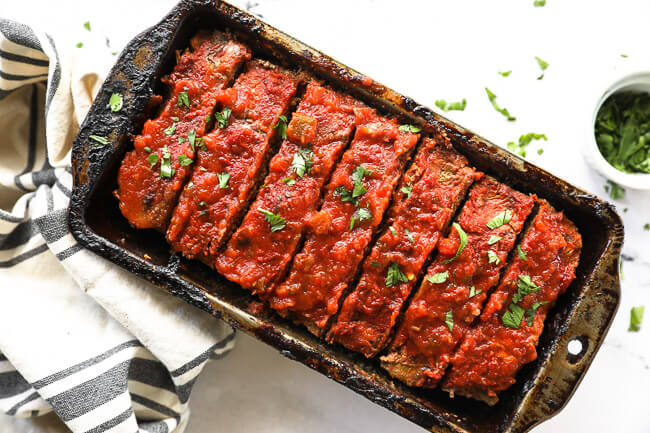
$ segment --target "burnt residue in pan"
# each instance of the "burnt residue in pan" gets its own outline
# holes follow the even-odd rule
[[[157,25],[141,34],[126,47],[99,93],[76,139],[72,157],[74,182],[69,219],[72,232],[82,245],[190,303],[223,319],[278,349],[284,355],[317,370],[375,402],[428,429],[446,432],[522,432],[556,413],[566,404],[593,358],[611,323],[619,302],[618,263],[624,232],[620,219],[611,206],[486,141],[428,109],[270,27],[246,12],[218,0],[185,0]],[[476,167],[524,192],[537,194],[565,212],[578,227],[585,241],[577,277],[549,316],[539,344],[538,359],[520,371],[515,385],[501,395],[501,401],[493,408],[462,398],[450,399],[443,391],[414,389],[392,380],[374,361],[336,346],[330,346],[260,305],[249,293],[230,283],[204,265],[172,254],[162,235],[154,231],[133,229],[122,216],[112,195],[119,163],[131,145],[129,135],[139,132],[146,118],[152,114],[151,100],[163,90],[158,85],[160,77],[172,70],[175,51],[185,47],[190,37],[201,28],[230,28],[260,56],[286,67],[307,70],[337,88],[384,112],[422,126],[425,134],[441,128],[450,138],[455,148]],[[124,94],[124,108],[117,114],[105,109],[114,90]],[[584,350],[576,357],[567,357],[567,343],[575,337],[583,343]],[[107,136],[112,145],[96,147],[87,138],[93,134]]]

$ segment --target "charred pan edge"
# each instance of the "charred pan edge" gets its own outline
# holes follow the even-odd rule
[[[324,344],[312,341],[303,333],[278,328],[267,313],[254,316],[236,306],[211,295],[203,284],[177,276],[180,259],[173,254],[167,264],[152,264],[92,230],[86,219],[92,196],[101,183],[103,174],[115,165],[115,154],[122,154],[128,144],[128,135],[144,116],[166,58],[173,57],[172,44],[185,21],[202,12],[217,16],[234,29],[247,35],[255,41],[253,48],[281,53],[292,62],[339,86],[370,105],[402,117],[423,127],[425,135],[438,128],[445,131],[456,147],[475,166],[527,192],[534,192],[569,213],[570,218],[585,218],[587,228],[603,236],[603,247],[590,260],[594,265],[585,265],[584,251],[577,279],[568,290],[574,294],[566,305],[549,315],[545,327],[553,329],[553,335],[539,345],[539,359],[520,376],[524,392],[511,398],[502,418],[492,429],[502,432],[523,432],[555,414],[567,403],[605,337],[619,304],[620,290],[618,263],[623,240],[623,228],[619,217],[611,205],[526,162],[428,109],[349,68],[262,22],[255,17],[220,0],[184,0],[157,25],[139,35],[127,46],[102,87],[75,141],[72,156],[74,187],[70,203],[69,224],[74,237],[85,247],[192,304],[221,318],[277,348],[284,355],[317,370],[381,405],[426,428],[447,432],[477,431],[481,429],[480,414],[475,417],[461,415],[445,409],[436,410],[399,383],[391,383],[373,373],[370,364],[355,358],[342,358]],[[122,92],[125,101],[123,109],[117,114],[105,109],[112,92]],[[568,341],[576,338],[583,342],[583,350],[578,356],[566,356]],[[97,147],[89,139],[90,134],[105,135],[113,145]]]

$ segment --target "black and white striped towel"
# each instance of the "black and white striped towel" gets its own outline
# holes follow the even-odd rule
[[[181,432],[187,423],[189,394],[196,379],[208,359],[223,356],[234,344],[234,333],[228,326],[149,285],[82,248],[69,233],[66,221],[71,186],[70,151],[72,141],[113,59],[107,51],[89,45],[69,56],[58,50],[53,39],[26,26],[0,18],[0,409],[11,416],[32,417],[54,411],[73,432]]]

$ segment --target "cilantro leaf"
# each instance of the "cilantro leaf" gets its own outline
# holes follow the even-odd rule
[[[508,210],[505,211],[500,213],[494,217],[487,223],[487,227],[491,229],[495,229],[502,226],[510,221],[512,217],[512,213]]]
[[[313,152],[309,149],[299,149],[294,155],[292,160],[291,169],[301,178],[302,178],[309,173],[313,165]]]
[[[219,113],[215,113],[215,121],[218,128],[223,129],[227,127],[228,123],[232,110],[229,108],[225,108]]]
[[[448,327],[449,331],[452,332],[453,330],[454,321],[453,316],[453,311],[451,310],[449,310],[446,314],[445,318],[445,322]]]
[[[399,131],[409,133],[407,132],[413,133],[417,133],[421,132],[421,128],[414,125],[408,124],[404,124],[399,127]]]
[[[334,190],[333,196],[334,198],[339,197],[340,197],[342,202],[349,202],[354,203],[355,201],[353,197],[352,196],[352,192],[348,190],[343,186],[341,185]]]
[[[506,71],[502,72],[500,71],[497,73],[503,77],[508,77],[512,72],[510,69],[509,71]]]
[[[87,31],[91,31],[91,26],[89,21],[88,21],[84,23],[83,26]]]
[[[161,178],[171,178],[174,174],[175,170],[172,168],[171,161],[171,156],[168,147],[165,145],[162,150],[162,157],[160,167],[160,174]]]
[[[517,245],[516,249],[517,251],[518,257],[522,260],[527,261],[527,254],[526,252],[522,250],[520,245]]]
[[[228,183],[230,178],[230,174],[227,172],[223,172],[221,173],[217,173],[217,175],[219,183],[219,188],[224,189],[228,187]]]
[[[407,240],[412,243],[415,243],[415,239],[413,237],[411,233],[408,229],[409,228],[405,228],[404,230]]]
[[[492,245],[496,243],[503,238],[501,236],[493,235],[489,238],[488,243],[488,245]]]
[[[174,134],[176,129],[176,122],[174,122],[174,123],[164,130],[164,134],[170,136]]]
[[[608,192],[610,196],[613,200],[619,200],[624,198],[626,192],[624,188],[618,184],[610,180],[608,180],[604,188],[606,192]]]
[[[460,241],[456,254],[451,258],[443,261],[444,265],[453,261],[460,256],[461,253],[466,246],[468,242],[468,238],[466,234],[462,228],[458,223],[454,222],[452,225],[456,230],[458,232]]]
[[[296,180],[293,179],[288,177],[286,177],[281,180],[281,181],[286,184],[290,186],[292,186],[296,184]]]
[[[631,309],[630,318],[630,324],[628,330],[630,332],[636,332],[640,331],[640,328],[642,323],[644,312],[645,306],[636,306]]]
[[[534,7],[541,7],[545,6],[546,2],[546,0],[535,0],[533,4]]]
[[[470,287],[469,298],[471,298],[481,293],[482,291],[483,290],[478,290],[478,292],[474,286],[472,286]]]
[[[518,277],[517,285],[518,289],[516,293],[512,296],[512,302],[516,304],[520,302],[524,297],[539,290],[541,288],[534,284],[530,276],[521,273]]]
[[[372,218],[372,214],[368,208],[360,208],[356,210],[351,218],[350,222],[349,231],[353,230],[356,221],[357,221],[361,222],[369,219]]]
[[[467,105],[467,101],[464,97],[461,102],[448,102],[442,99],[436,100],[435,105],[442,110],[446,112],[454,110],[457,111],[464,111]]]
[[[192,130],[188,132],[187,138],[193,151],[195,151],[196,132],[193,128]]]
[[[427,276],[426,279],[427,281],[433,284],[440,284],[446,282],[449,276],[449,271],[444,271],[446,272],[438,273],[434,274],[430,276]]]
[[[512,116],[506,108],[501,108],[496,101],[497,96],[486,87],[485,89],[489,100],[495,110],[500,113],[505,117],[506,117],[508,121],[514,121],[517,119],[513,116]]]
[[[389,267],[387,273],[386,280],[385,284],[387,288],[393,287],[393,286],[402,282],[406,282],[409,280],[404,273],[400,270],[398,263],[392,262]]]
[[[286,135],[288,121],[287,117],[284,115],[280,115],[276,123],[272,128],[273,129],[277,129],[278,133],[282,139],[286,139],[287,137],[287,133]]]
[[[525,312],[524,308],[521,307],[515,304],[510,304],[509,309],[503,314],[502,318],[502,322],[506,327],[514,329],[518,329],[524,316]]]
[[[401,192],[405,194],[407,198],[410,198],[413,188],[411,185],[406,185],[400,189]]]
[[[490,264],[494,263],[498,265],[500,262],[500,260],[496,252],[491,250],[488,250],[487,254],[488,258],[488,263]]]
[[[258,208],[258,211],[264,214],[265,219],[269,224],[271,228],[271,232],[275,232],[284,229],[286,226],[286,220],[278,214],[275,214],[269,211],[262,208]]]
[[[159,157],[157,154],[150,153],[148,157],[148,163],[150,164],[150,168],[153,169],[154,166],[158,163]]]
[[[545,61],[539,57],[535,56],[535,58],[538,64],[542,71],[542,72],[546,70],[548,68],[549,64]],[[543,79],[544,75],[544,73],[543,73],[537,78],[539,80]]]
[[[539,307],[540,307],[547,304],[548,302],[546,301],[544,302],[535,302],[526,312],[525,316],[529,327],[532,327],[533,325],[535,315]]]
[[[185,155],[184,154],[180,154],[179,156],[178,154],[178,160],[181,166],[182,167],[190,165],[193,163],[193,160]]]
[[[122,109],[123,105],[123,98],[121,94],[117,93],[113,93],[110,98],[109,102],[110,108],[112,112],[118,112]]]
[[[190,100],[188,92],[189,88],[185,88],[184,91],[183,91],[178,94],[177,101],[177,105],[180,107],[184,106],[188,108],[190,107]]]

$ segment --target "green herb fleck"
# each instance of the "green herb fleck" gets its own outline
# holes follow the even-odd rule
[[[223,129],[227,127],[228,123],[232,110],[229,108],[225,108],[219,113],[215,113],[215,121],[218,128]]]
[[[450,332],[452,332],[454,323],[453,314],[452,310],[450,310],[446,313],[445,322],[448,327]]]
[[[335,198],[340,196],[342,202],[355,202],[354,198],[352,196],[352,192],[348,190],[343,186],[339,186],[334,190],[333,197]]]
[[[187,188],[190,189],[194,186],[194,185],[192,181],[190,181],[189,183],[188,181]]]
[[[529,327],[532,327],[535,315],[539,307],[540,307],[547,304],[548,302],[546,301],[544,302],[535,302],[526,312],[525,316]]]
[[[624,198],[626,192],[624,188],[618,184],[610,180],[609,179],[604,187],[605,190],[610,196],[613,200],[619,200]]]
[[[110,98],[109,103],[111,111],[115,112],[119,112],[122,109],[123,105],[123,97],[121,94],[117,93],[113,93]]]
[[[162,149],[162,156],[160,168],[160,176],[163,178],[171,178],[174,174],[175,170],[172,168],[171,161],[171,156],[168,147],[165,145]]]
[[[630,332],[636,332],[640,331],[641,325],[643,319],[644,311],[644,306],[636,306],[631,309],[630,320],[630,324],[628,330]]]
[[[512,302],[516,304],[522,300],[524,296],[539,291],[540,287],[534,284],[529,276],[524,274],[519,274],[517,284],[518,288],[517,292],[512,296]]]
[[[533,4],[535,8],[536,7],[542,7],[546,5],[546,0],[535,0]]]
[[[512,71],[510,70],[508,71],[503,72],[499,71],[498,73],[503,77],[509,77],[507,76],[511,75]]]
[[[547,141],[547,138],[545,134],[532,133],[528,133],[520,136],[517,144],[513,142],[508,142],[507,146],[510,151],[518,153],[520,156],[525,157],[526,155],[526,149],[530,143],[534,140],[542,140]],[[539,149],[538,152],[539,155]]]
[[[475,287],[473,286],[470,287],[469,298],[471,298],[481,293],[483,291],[479,290],[477,291]]]
[[[464,97],[461,102],[448,102],[444,100],[440,99],[435,101],[435,105],[442,110],[446,112],[454,110],[457,111],[464,111],[467,105],[467,101]]]
[[[405,228],[404,230],[406,237],[408,241],[414,244],[415,243],[415,239],[413,237],[411,233],[408,229],[409,228]]]
[[[182,144],[188,140],[186,138],[182,136],[178,136],[177,141],[178,139],[178,144]]]
[[[151,153],[151,148],[147,146],[145,147],[144,148],[145,152],[147,153]]]
[[[183,167],[193,164],[193,160],[185,155],[184,154],[180,154],[179,156],[178,154],[178,160],[182,168]]]
[[[421,132],[421,128],[414,125],[408,124],[404,124],[399,127],[399,131],[409,133],[407,132],[413,133],[417,133]]]
[[[177,101],[177,105],[180,107],[184,106],[188,108],[190,107],[190,101],[188,91],[189,90],[186,86],[183,91],[178,94]]]
[[[645,225],[644,223],[643,229],[647,231],[650,231],[650,223],[646,223]]]
[[[503,238],[501,236],[493,235],[489,238],[488,243],[488,245],[492,245],[496,243]]]
[[[516,249],[517,251],[518,257],[522,260],[527,261],[527,254],[526,252],[522,250],[520,245],[517,245]]]
[[[376,267],[381,267],[381,266],[378,262],[374,261],[373,260],[370,264],[371,266]]]
[[[280,115],[277,122],[276,123],[272,128],[277,130],[278,133],[282,139],[286,139],[287,137],[287,133],[286,135],[288,121],[286,116],[282,115]]]
[[[77,43],[76,46],[77,48],[81,48],[83,47],[83,43],[81,42]]]
[[[91,26],[89,21],[88,21],[84,23],[83,26],[87,31],[91,31]]]
[[[518,329],[525,314],[525,310],[521,307],[515,304],[510,304],[509,309],[503,314],[502,318],[502,322],[506,327],[514,329]]]
[[[286,177],[281,180],[282,182],[288,184],[286,185],[292,186],[296,184],[296,181],[294,179],[287,177]]]
[[[539,57],[536,56],[535,58],[538,64],[542,71],[542,74],[538,77],[536,78],[539,80],[543,79],[544,75],[544,71],[548,68],[549,64],[545,61]]]
[[[495,229],[502,226],[506,224],[510,221],[512,217],[512,213],[508,210],[500,213],[494,217],[487,223],[487,227],[491,229]]]
[[[361,222],[369,219],[372,218],[372,214],[368,208],[358,208],[354,213],[350,221],[350,225],[349,227],[350,231],[353,230],[356,221],[357,221]]]
[[[203,138],[201,137],[197,137],[195,142],[196,148],[197,146],[200,150],[207,151],[207,147]]]
[[[496,252],[491,250],[488,250],[487,254],[488,258],[488,263],[490,264],[494,263],[498,265],[500,262],[500,260]]]
[[[514,121],[517,119],[513,116],[512,116],[506,108],[501,108],[496,101],[497,96],[486,87],[485,89],[489,100],[495,110],[500,113],[505,117],[506,117],[508,121]]]
[[[174,121],[174,123],[164,130],[164,134],[170,136],[174,134],[176,129],[176,124]]]
[[[271,228],[271,232],[275,232],[281,230],[286,227],[286,223],[285,218],[281,217],[279,214],[275,214],[269,211],[262,208],[258,208],[258,211],[264,214],[265,219],[269,224]]]
[[[195,150],[196,132],[193,128],[188,134],[187,137],[191,147],[194,152]]]
[[[230,178],[230,174],[227,172],[217,173],[217,175],[219,183],[219,188],[224,189],[228,187],[228,183]]]
[[[447,281],[449,276],[449,271],[444,271],[446,272],[437,273],[426,277],[427,281],[433,284],[439,284],[443,283]]]
[[[302,178],[309,173],[313,165],[313,152],[309,149],[299,149],[294,155],[292,160],[291,169],[301,178]]]
[[[413,188],[411,185],[407,185],[401,188],[401,192],[405,194],[407,198],[410,198]]]
[[[200,217],[207,214],[207,210],[202,210],[196,215],[199,217]]]
[[[352,175],[353,184],[354,184],[352,195],[353,198],[356,198],[366,193],[367,189],[363,186],[362,181],[364,177],[372,175],[372,171],[368,170],[364,166],[359,165],[355,170]]]
[[[156,154],[151,153],[153,154],[149,154],[148,158],[148,162],[150,165],[150,169],[154,169],[153,168],[157,163],[159,159],[159,156]]]
[[[462,228],[458,223],[454,222],[452,225],[456,230],[458,232],[460,241],[456,254],[451,258],[443,261],[444,265],[453,261],[458,258],[461,253],[466,246],[468,242],[468,238],[466,234]]]
[[[400,269],[397,263],[393,262],[389,267],[387,272],[386,281],[386,287],[389,288],[401,282],[406,282],[409,280],[404,273]]]
[[[391,226],[390,228],[389,226],[389,229],[391,233],[393,236],[397,236],[397,232],[395,228]]]
[[[102,136],[94,135],[90,135],[89,138],[99,144],[104,145],[108,145],[109,143],[108,139],[106,137]]]

